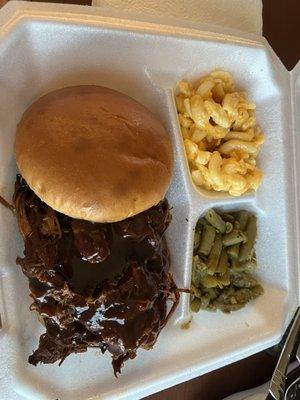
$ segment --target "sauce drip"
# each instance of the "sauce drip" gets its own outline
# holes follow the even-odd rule
[[[5,207],[9,209],[13,212],[15,211],[14,206],[12,205],[8,202],[1,196],[0,197],[0,204],[1,204]]]

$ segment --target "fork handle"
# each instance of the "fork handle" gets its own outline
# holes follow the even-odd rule
[[[300,330],[300,309],[299,307],[296,313],[295,318],[282,351],[277,364],[271,380],[270,388],[270,392],[276,400],[281,400],[283,397],[284,390],[286,378],[286,374],[289,363],[295,344],[298,334]]]

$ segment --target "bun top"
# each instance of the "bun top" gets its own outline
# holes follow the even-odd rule
[[[173,165],[173,155],[170,137],[162,125],[151,112],[142,105],[126,95],[108,88],[90,85],[69,87],[51,92],[40,98],[27,109],[17,127],[14,149],[17,164],[21,174],[38,197],[52,208],[71,217],[96,222],[115,222],[137,214],[153,206],[163,199],[170,184]]]

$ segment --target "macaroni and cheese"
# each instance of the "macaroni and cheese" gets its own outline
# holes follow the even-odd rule
[[[221,70],[216,70],[199,80],[197,87],[193,87],[188,81],[182,80],[179,84],[176,99],[177,110],[187,157],[193,181],[196,185],[211,190],[228,192],[231,196],[239,196],[250,190],[257,190],[262,180],[263,175],[261,170],[256,167],[256,157],[265,138],[260,128],[256,123],[255,112],[255,104],[248,100],[246,93],[236,91],[234,82],[231,74]]]

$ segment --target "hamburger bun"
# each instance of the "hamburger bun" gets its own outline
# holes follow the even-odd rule
[[[17,127],[14,149],[17,164],[21,174],[38,197],[55,210],[73,218],[103,223],[119,221],[142,212],[156,204],[163,199],[170,184],[173,165],[173,155],[170,137],[162,125],[153,114],[142,105],[126,95],[105,87],[85,85],[64,88],[49,93],[34,102],[25,112]]]

